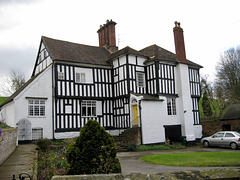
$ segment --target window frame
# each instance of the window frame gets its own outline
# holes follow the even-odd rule
[[[143,72],[136,72],[136,75],[137,87],[141,88],[145,88],[145,83],[146,85],[145,80],[145,73]]]
[[[97,102],[94,100],[85,100],[81,102],[81,116],[84,117],[97,117]]]
[[[170,115],[177,115],[176,104],[176,98],[167,98],[167,114]]]
[[[58,80],[64,80],[65,78],[64,72],[58,71]]]
[[[86,73],[80,72],[76,72],[75,75],[75,82],[78,83],[86,83]]]
[[[46,100],[44,99],[28,99],[28,117],[46,117]]]

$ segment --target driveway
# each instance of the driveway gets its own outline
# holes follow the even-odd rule
[[[227,167],[180,167],[166,166],[149,164],[144,162],[139,159],[142,157],[148,155],[158,154],[169,153],[191,152],[221,152],[219,151],[226,152],[239,152],[240,154],[240,150],[235,150],[224,148],[204,148],[201,146],[195,146],[193,147],[187,147],[186,149],[180,150],[161,150],[133,152],[121,152],[117,153],[117,157],[119,158],[121,165],[123,174],[139,173],[143,174],[150,173],[167,173],[183,171],[205,170],[218,169],[224,169]]]

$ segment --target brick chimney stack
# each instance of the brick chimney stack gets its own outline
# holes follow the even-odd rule
[[[99,38],[99,47],[103,47],[107,48],[110,52],[115,52],[119,49],[118,48],[116,45],[115,27],[115,26],[117,23],[111,20],[107,20],[106,24],[100,25],[100,27],[98,31],[97,31]]]
[[[185,49],[184,38],[183,34],[183,30],[180,26],[180,22],[175,21],[175,27],[173,28],[175,44],[176,58],[176,59],[182,63],[187,64],[186,54]]]

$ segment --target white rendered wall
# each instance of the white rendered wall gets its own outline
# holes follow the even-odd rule
[[[80,135],[80,131],[78,132],[70,132],[56,133],[54,134],[54,138],[57,139],[61,139],[74,138],[79,136]]]
[[[195,136],[193,124],[194,124],[192,109],[192,101],[190,93],[189,77],[188,70],[188,65],[179,63],[176,67],[175,76],[176,82],[175,80],[176,86],[176,92],[179,96],[179,118],[181,119],[182,135],[187,137],[187,141],[195,141]]]
[[[52,131],[53,130],[52,125],[52,71],[52,67],[50,66],[32,82],[15,98],[14,97],[15,117],[15,123],[14,121],[15,127],[17,122],[23,118],[24,118],[28,119],[31,123],[31,128],[39,127],[43,128],[43,138],[47,138],[51,139],[53,138]],[[45,107],[45,117],[29,117],[28,114],[28,99],[26,98],[46,98]]]
[[[168,115],[167,112],[167,102],[165,96],[160,98],[165,100],[163,101],[142,101],[141,103],[142,111],[141,109],[142,131],[142,136],[143,144],[160,143],[165,142],[165,130],[164,126],[169,125],[181,125],[181,123],[180,119],[178,115]],[[178,100],[176,100],[176,104],[178,107]]]
[[[197,139],[201,139],[202,137],[202,125],[194,125],[194,130],[195,138]]]
[[[7,125],[12,127],[16,127],[16,124],[14,118],[15,120],[15,114],[14,101],[13,101],[11,102],[10,102],[3,106],[1,112],[1,118],[0,120],[7,124]]]

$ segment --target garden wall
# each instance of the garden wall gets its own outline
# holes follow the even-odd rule
[[[233,169],[225,169],[213,170],[193,171],[187,171],[172,173],[166,173],[146,174],[132,174],[128,175],[118,174],[113,174],[85,175],[79,175],[59,176],[55,176],[51,179],[54,180],[111,180],[115,179],[120,180],[132,180],[139,179],[146,180],[146,179],[150,180],[161,179],[172,179],[176,180],[191,179],[210,179],[214,180],[221,179],[239,179],[240,175],[240,170],[239,168],[235,168]]]
[[[0,136],[0,154],[1,152],[0,159],[0,165],[4,163],[4,162],[15,150],[17,146],[17,128],[11,128],[13,129],[9,129],[3,130],[3,131]]]
[[[214,134],[215,133],[222,130],[222,122],[217,120],[201,120],[201,123],[203,131],[203,137],[209,136]]]

